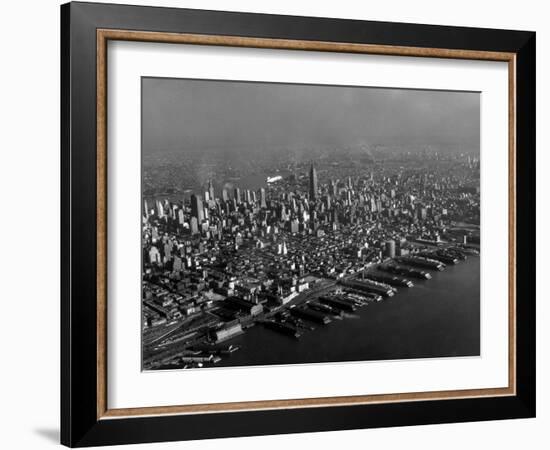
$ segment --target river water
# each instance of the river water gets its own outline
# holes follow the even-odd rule
[[[253,327],[240,336],[226,343],[240,345],[240,350],[224,357],[216,366],[234,366],[353,361],[466,356],[476,356],[480,354],[480,261],[478,256],[470,256],[467,260],[440,272],[432,272],[432,280],[414,280],[415,286],[411,288],[400,288],[395,296],[360,308],[351,316],[343,320],[335,320],[326,325],[315,325],[315,330],[305,332],[299,340],[289,337],[259,325]]]

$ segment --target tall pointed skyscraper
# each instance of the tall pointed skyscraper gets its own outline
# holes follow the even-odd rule
[[[202,201],[197,195],[193,194],[191,196],[191,216],[196,217],[199,224],[203,221],[204,217],[204,211]]]
[[[317,172],[312,162],[310,169],[309,190],[310,201],[311,200],[317,200],[318,190]]]
[[[261,188],[260,191],[260,206],[261,208],[265,208],[267,207],[266,200],[266,192],[265,188]]]
[[[209,199],[213,201],[215,200],[215,196],[214,187],[211,179],[210,178],[208,185],[208,187]]]

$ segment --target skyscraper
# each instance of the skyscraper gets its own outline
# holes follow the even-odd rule
[[[260,206],[261,208],[265,208],[267,207],[266,202],[266,192],[264,188],[261,188],[260,191]]]
[[[204,217],[204,210],[203,206],[202,201],[199,197],[192,193],[191,198],[191,216],[196,217],[198,222],[200,223],[203,221]]]
[[[310,168],[310,172],[309,187],[310,200],[316,200],[317,198],[318,183],[317,178],[317,172],[312,163]]]
[[[209,196],[210,200],[215,200],[215,194],[213,185],[212,180],[209,180],[208,188]]]
[[[241,193],[239,188],[238,187],[234,189],[234,198],[237,204],[239,205],[241,202]]]
[[[164,208],[162,204],[158,199],[156,203],[157,209],[157,213],[158,217],[162,219],[164,216]]]

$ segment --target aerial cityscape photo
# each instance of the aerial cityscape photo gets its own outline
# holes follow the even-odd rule
[[[393,360],[417,358],[470,357],[480,356],[480,94],[475,92],[142,77],[142,299],[142,370],[156,370]]]

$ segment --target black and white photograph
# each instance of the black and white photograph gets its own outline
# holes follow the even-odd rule
[[[3,9],[2,132],[2,301],[2,428],[0,447],[9,450],[47,450],[55,447],[154,450],[363,450],[372,448],[408,450],[539,449],[548,448],[550,421],[550,307],[545,280],[550,272],[549,206],[550,130],[550,37],[546,4],[529,0],[519,3],[459,2],[446,9],[436,0],[377,2],[340,1],[84,0],[6,2]]]
[[[155,370],[457,357],[480,356],[480,92],[143,77],[142,82],[142,370]]]

